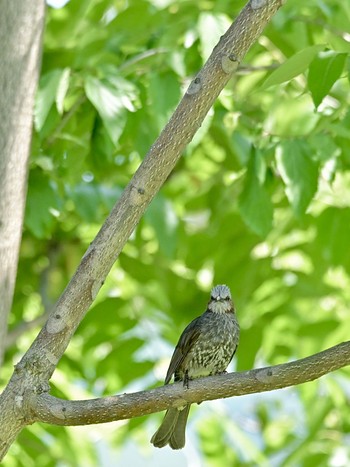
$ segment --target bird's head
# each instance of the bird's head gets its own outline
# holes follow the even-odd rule
[[[235,311],[234,305],[232,301],[231,294],[229,287],[225,285],[216,285],[211,291],[211,295],[210,300],[208,304],[208,309],[215,313],[229,313]]]

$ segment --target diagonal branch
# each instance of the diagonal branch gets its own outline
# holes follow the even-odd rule
[[[153,390],[89,400],[77,401],[67,401],[53,397],[48,394],[32,395],[30,401],[32,420],[59,425],[82,425],[108,422],[136,417],[160,411],[172,406],[177,407],[183,405],[185,401],[191,403],[274,390],[296,385],[315,380],[328,373],[350,364],[350,340],[318,353],[296,361],[264,368],[198,379],[191,382],[189,390],[183,387],[182,383],[164,386]]]
[[[76,272],[61,296],[43,328],[29,350],[17,366],[17,373],[35,361],[35,371],[37,378],[46,381],[50,378],[77,327],[85,315],[126,242],[153,198],[168,177],[185,148],[201,125],[208,111],[237,68],[239,63],[275,13],[282,4],[282,0],[251,0],[245,7],[214,49],[207,62],[194,79],[170,120],[153,145],[94,240],[84,256]]]
[[[229,29],[222,37],[204,66],[193,80],[170,120],[151,148],[85,254],[74,275],[59,299],[42,329],[30,348],[17,365],[9,383],[0,396],[0,461],[23,427],[32,420],[29,412],[28,400],[36,394],[47,392],[49,388],[48,382],[76,329],[90,307],[110,270],[135,227],[153,198],[166,180],[185,148],[201,125],[207,113],[224,87],[230,79],[248,50],[285,0],[250,0]],[[151,411],[160,410],[154,405]],[[143,402],[147,408],[147,398]],[[62,417],[62,411],[57,413]]]

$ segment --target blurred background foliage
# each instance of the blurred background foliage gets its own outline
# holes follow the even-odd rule
[[[129,240],[88,315],[84,319],[52,378],[52,393],[68,399],[94,397],[150,388],[162,384],[172,349],[185,325],[204,310],[212,284],[227,283],[232,289],[242,330],[240,347],[232,367],[241,370],[294,360],[349,339],[350,319],[350,95],[349,90],[350,2],[293,0],[283,6],[246,57],[239,70],[218,99],[208,117]],[[5,365],[0,377],[4,386],[16,361],[25,352],[43,323],[43,317],[63,290],[101,224],[171,114],[191,79],[203,64],[220,37],[245,3],[208,0],[70,0],[60,8],[57,1],[48,6],[41,77],[36,101],[25,225]],[[344,466],[350,464],[350,371],[346,368],[312,383],[291,389],[204,404],[193,409],[184,451],[154,450],[148,442],[160,419],[161,414],[98,426],[64,428],[37,424],[23,431],[6,458],[4,466],[160,465],[175,466]]]

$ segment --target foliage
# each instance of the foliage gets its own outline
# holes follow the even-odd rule
[[[228,283],[234,295],[242,332],[236,363],[238,371],[306,356],[349,338],[350,258],[349,246],[350,190],[349,34],[350,7],[347,2],[294,1],[285,4],[248,55],[238,73],[221,94],[205,122],[130,239],[89,314],[82,323],[52,379],[53,394],[68,398],[85,398],[137,390],[161,384],[173,346],[185,324],[204,310],[212,283]],[[42,314],[58,298],[96,232],[178,102],[190,78],[197,71],[244,2],[145,0],[72,0],[60,9],[48,8],[41,79],[37,96],[26,215],[16,291],[10,325],[11,329]],[[187,465],[195,447],[203,465],[328,465],[344,465],[350,462],[348,403],[350,371],[344,370],[316,382],[282,392],[199,406],[189,426],[189,441],[183,453],[170,453],[179,465]],[[158,419],[154,416],[105,426],[70,428],[36,425],[24,431],[4,462],[6,466],[87,465],[114,465],[126,457],[139,466],[162,458],[169,462],[169,452],[153,451],[148,441]],[[27,331],[7,352],[2,385],[39,328]]]

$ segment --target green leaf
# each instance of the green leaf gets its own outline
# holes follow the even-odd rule
[[[56,69],[48,73],[41,78],[38,91],[36,97],[34,111],[34,121],[35,127],[38,132],[41,130],[52,107],[55,102],[58,91],[61,87],[60,95],[64,89],[63,83],[67,78],[67,70]]]
[[[70,68],[65,68],[63,71],[59,81],[57,90],[56,95],[56,106],[58,111],[60,115],[62,115],[64,110],[64,100],[66,96],[69,87],[70,75]]]
[[[152,202],[146,213],[145,218],[154,228],[160,248],[167,257],[172,257],[176,247],[177,234],[177,226],[178,224],[177,217],[170,202],[163,198],[162,196],[158,195]]]
[[[260,181],[261,173],[260,171],[261,165],[257,160],[259,156],[254,154],[249,163],[245,186],[239,198],[239,209],[242,217],[245,222],[254,232],[263,237],[264,237],[268,234],[272,227],[273,215],[273,206],[269,196],[265,189],[264,185]]]
[[[334,159],[339,151],[339,149],[334,140],[333,135],[329,134],[320,133],[316,133],[311,135],[308,139],[308,143],[309,143],[315,158],[316,158],[321,162],[325,162],[329,160]]]
[[[25,224],[37,238],[49,238],[55,224],[55,217],[58,213],[62,203],[59,198],[54,183],[49,180],[40,170],[33,170],[30,175],[28,189],[25,219]]]
[[[286,186],[286,194],[290,202],[295,213],[300,216],[304,214],[312,199],[317,190],[318,178],[318,163],[311,158],[312,152],[311,148],[304,142],[294,140],[282,143],[276,155],[277,167]]]
[[[292,137],[296,137],[300,138],[303,135],[309,135],[314,129],[321,117],[318,113],[313,112],[313,105],[309,95],[305,93],[297,97],[291,93],[286,93],[289,97],[280,95],[277,100],[272,94],[271,97],[274,102],[272,105],[270,113],[265,122],[265,129],[270,135],[275,135],[279,138],[282,136],[288,139]]]
[[[131,84],[127,81],[117,77],[107,80],[108,79],[100,80],[94,77],[88,76],[85,81],[85,91],[88,98],[98,112],[111,139],[116,146],[122,133],[127,119],[127,110],[135,111],[128,91],[134,90]]]
[[[77,213],[81,216],[81,218],[87,222],[98,222],[99,216],[99,209],[101,202],[100,196],[98,188],[95,184],[81,183],[81,184],[73,186],[71,190],[69,190],[68,195],[73,201],[75,205]]]
[[[310,65],[310,68],[308,76],[308,84],[316,108],[318,107],[324,98],[329,92],[335,82],[340,76],[343,70],[347,54],[341,53],[336,53],[332,52],[326,52],[314,58]]]
[[[84,347],[87,351],[91,344],[95,346],[104,342],[106,338],[115,337],[121,335],[136,325],[135,319],[127,316],[122,316],[120,310],[124,303],[122,299],[114,297],[107,297],[92,307],[91,313],[89,313],[81,324],[80,329],[81,332],[84,337]],[[96,332],[96,328],[98,328],[98,323],[102,323],[106,326],[101,333]]]
[[[226,15],[216,13],[208,12],[204,12],[200,14],[198,24],[198,31],[201,45],[203,62],[205,62],[208,58],[219,41],[220,36],[224,34],[230,25],[230,21]]]
[[[264,82],[261,89],[266,89],[271,86],[283,83],[290,80],[305,71],[317,53],[325,48],[325,46],[321,44],[307,47],[294,55],[288,59],[280,66],[276,70],[272,72]]]
[[[327,265],[343,266],[349,275],[350,272],[350,250],[348,246],[349,242],[350,208],[340,208],[329,207],[323,211],[317,220],[316,226],[317,230],[316,240],[313,246],[316,250],[321,260],[326,261]]]
[[[167,122],[180,99],[180,86],[176,75],[172,72],[164,73],[160,73],[158,71],[150,74],[150,81],[149,92],[151,104],[154,112],[154,117],[157,122],[158,131],[160,131]]]

